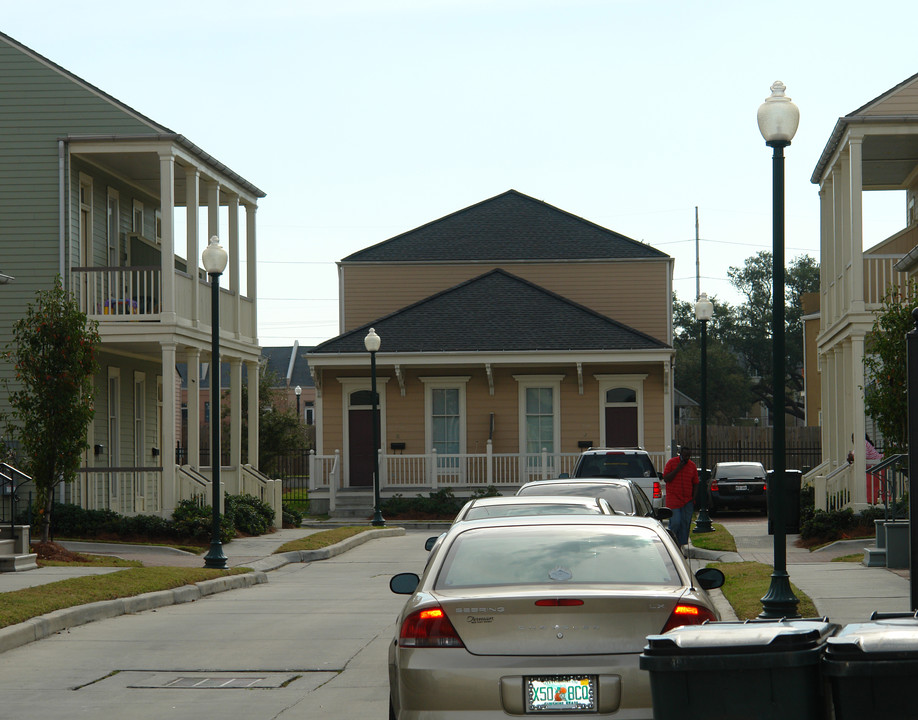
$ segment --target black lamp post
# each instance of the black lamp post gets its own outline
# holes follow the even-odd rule
[[[373,430],[373,443],[372,447],[374,463],[373,483],[374,487],[374,516],[372,522],[372,526],[385,526],[385,521],[381,514],[380,501],[379,474],[379,431],[378,402],[376,368],[376,352],[380,349],[381,339],[371,327],[364,341],[366,350],[370,353],[371,363],[372,424]]]
[[[300,406],[300,402],[302,391],[302,387],[299,385],[297,385],[294,390],[296,398],[297,412],[298,422],[302,422],[301,411]]]
[[[212,346],[210,392],[211,396],[212,462],[212,537],[210,549],[205,556],[205,567],[223,569],[227,568],[227,560],[222,547],[220,527],[220,499],[221,495],[220,480],[221,451],[220,446],[220,356],[219,333],[220,328],[219,313],[219,279],[227,265],[227,254],[220,244],[217,236],[212,236],[207,247],[202,254],[202,262],[205,270],[211,278],[212,296]]]
[[[699,508],[694,530],[695,533],[705,533],[713,531],[711,519],[708,513],[709,486],[707,450],[707,336],[706,330],[708,321],[712,319],[714,306],[705,293],[700,293],[695,305],[695,318],[701,322],[701,401],[700,405],[701,447],[701,487]]]
[[[911,313],[916,326],[906,334],[907,366],[907,422],[908,444],[908,468],[918,467],[918,308],[914,308]],[[911,522],[909,530],[909,563],[910,607],[913,611],[918,610],[918,567],[915,562],[918,558],[918,522]],[[909,492],[909,518],[918,518],[918,492],[914,493]]]
[[[784,249],[784,148],[790,145],[799,124],[799,110],[785,94],[785,85],[777,80],[771,87],[772,95],[758,108],[757,117],[759,129],[768,146],[773,148],[773,306],[772,329],[773,355],[773,471],[769,490],[773,503],[770,509],[774,543],[774,567],[768,591],[761,600],[763,608],[760,618],[798,617],[798,600],[793,593],[786,567],[786,531],[784,515],[784,496],[786,460],[785,452],[785,284]]]

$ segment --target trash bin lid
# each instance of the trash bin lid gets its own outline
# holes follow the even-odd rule
[[[702,625],[678,627],[661,635],[652,635],[647,637],[648,644],[644,650],[645,655],[709,654],[720,652],[727,653],[784,652],[804,650],[819,646],[839,629],[839,625],[823,620],[770,620],[737,622],[731,621],[706,623]]]
[[[828,639],[827,655],[837,659],[869,655],[871,659],[918,659],[918,618],[910,617],[891,618],[863,623],[853,623],[848,625],[836,636]]]

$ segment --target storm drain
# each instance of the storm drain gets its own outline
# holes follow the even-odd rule
[[[127,682],[123,685],[128,688],[193,689],[262,689],[281,688],[302,677],[305,673],[277,672],[249,673],[185,673],[178,675],[174,673],[125,673]],[[328,673],[316,673],[324,676]],[[319,682],[326,680],[323,676]]]

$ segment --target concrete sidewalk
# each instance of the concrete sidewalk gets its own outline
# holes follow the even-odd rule
[[[832,562],[833,558],[863,552],[863,548],[873,543],[872,539],[845,541],[831,545],[814,552],[795,546],[796,535],[788,535],[786,539],[786,564],[791,583],[812,599],[820,616],[826,616],[833,622],[844,624],[867,621],[873,611],[892,612],[905,612],[909,610],[910,598],[910,582],[907,574],[882,568],[869,568],[858,562]],[[773,565],[774,537],[768,534],[767,520],[763,518],[726,518],[718,516],[716,522],[723,525],[735,538],[738,553],[713,553],[691,547],[692,557],[728,562],[737,561],[755,561]]]

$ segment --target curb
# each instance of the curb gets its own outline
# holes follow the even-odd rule
[[[147,593],[135,596],[102,601],[59,610],[0,629],[0,653],[87,623],[198,600],[219,592],[249,587],[268,582],[267,571],[276,569],[293,562],[311,562],[333,557],[375,538],[405,535],[405,529],[400,527],[367,531],[320,550],[280,553],[250,564],[254,572],[216,578],[172,589]]]

